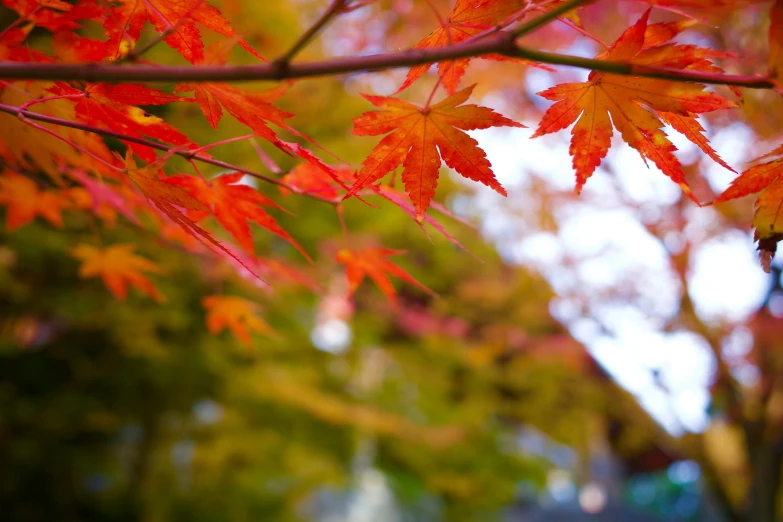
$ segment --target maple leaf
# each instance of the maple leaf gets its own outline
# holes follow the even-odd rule
[[[128,54],[140,37],[142,28],[148,19],[159,33],[171,32],[164,40],[171,47],[180,53],[185,59],[195,64],[204,59],[204,46],[200,32],[196,25],[198,23],[228,38],[238,37],[236,33],[217,8],[212,7],[206,0],[116,0],[107,12],[103,24],[105,33],[108,38],[107,45],[110,59],[120,58]],[[263,59],[249,44],[240,39],[239,44],[258,58]]]
[[[78,169],[71,169],[68,173],[68,175],[78,181],[84,188],[90,197],[93,212],[98,213],[101,207],[109,207],[121,214],[134,223],[139,224],[138,219],[131,209],[127,197],[117,192],[121,186],[109,186],[103,181],[96,180],[88,175],[85,171]]]
[[[268,125],[273,124],[297,136],[302,137],[310,142],[315,143],[313,139],[289,126],[285,120],[294,115],[272,105],[288,91],[289,84],[281,84],[273,88],[262,91],[247,91],[225,83],[204,82],[195,84],[181,83],[176,86],[174,93],[193,91],[195,99],[211,126],[216,130],[225,110],[241,123],[247,126],[258,136],[270,142],[286,154],[299,157],[323,170],[339,185],[347,190],[339,175],[310,152],[297,143],[284,142]],[[236,40],[230,39],[211,44],[206,50],[204,59],[198,63],[212,65],[225,64]]]
[[[368,112],[354,120],[353,134],[363,136],[372,136],[391,133],[380,141],[363,163],[356,182],[345,197],[353,196],[363,188],[379,179],[403,163],[402,182],[416,210],[416,218],[420,223],[435,192],[442,157],[446,164],[468,179],[481,182],[505,196],[505,191],[495,177],[484,151],[478,147],[478,142],[462,131],[500,126],[521,127],[525,126],[500,115],[488,108],[462,104],[466,102],[473,90],[471,86],[429,107],[422,108],[396,98],[377,96],[363,95],[369,102],[384,110]]]
[[[80,244],[70,250],[71,255],[82,262],[78,273],[81,278],[101,277],[106,287],[117,299],[124,300],[127,295],[128,286],[135,287],[145,294],[159,302],[164,302],[165,298],[141,272],[161,273],[162,269],[156,264],[133,253],[135,245],[129,244],[116,244],[103,249],[98,248],[85,244]]]
[[[301,194],[314,194],[324,199],[334,202],[339,202],[343,197],[340,188],[355,180],[355,172],[348,166],[337,166],[330,170],[339,177],[342,184],[338,185],[334,180],[332,174],[312,163],[302,163],[293,167],[290,172],[281,178],[281,181]],[[285,196],[289,193],[288,189],[281,186],[280,190]]]
[[[757,165],[743,172],[733,180],[729,187],[712,202],[716,204],[759,192],[761,193],[755,203],[756,211],[751,225],[755,228],[754,240],[758,242],[757,248],[762,266],[766,272],[770,273],[771,263],[777,248],[777,243],[783,239],[783,146],[781,146],[756,160],[775,158],[770,161]]]
[[[59,180],[63,165],[68,165],[92,171],[106,171],[105,165],[96,160],[95,156],[110,162],[112,157],[106,145],[101,137],[91,132],[41,122],[36,124],[53,133],[50,134],[30,125],[18,117],[3,113],[0,117],[0,157],[4,162],[20,171],[31,172],[42,170],[54,180]],[[21,82],[7,84],[8,88],[0,90],[0,103],[17,107],[40,97],[49,96],[40,82]],[[58,99],[35,105],[33,109],[37,113],[69,121],[76,119],[74,114],[73,103],[66,99]],[[83,150],[75,150],[68,142],[77,143]]]
[[[240,122],[253,130],[255,134],[273,143],[278,142],[278,137],[267,124],[271,123],[296,133],[284,120],[294,115],[274,106],[273,102],[279,100],[286,92],[288,86],[282,85],[263,91],[246,91],[230,85],[221,83],[201,83],[197,84],[181,84],[176,87],[175,93],[194,91],[195,99],[211,126],[216,130],[224,109]]]
[[[0,33],[0,60],[7,61],[30,62],[38,62],[42,63],[55,61],[51,57],[39,51],[33,49],[23,44],[30,33],[36,26],[32,23],[27,23],[19,27],[15,28],[8,27]]]
[[[209,333],[216,334],[227,328],[245,345],[251,344],[250,331],[264,334],[273,331],[257,314],[257,307],[255,303],[242,297],[213,295],[202,298],[202,304],[207,311],[206,322]]]
[[[14,10],[22,19],[30,22],[34,25],[55,32],[65,30],[73,30],[81,27],[80,20],[97,19],[103,15],[105,9],[93,1],[81,1],[76,5],[60,0],[1,0],[7,8]]]
[[[370,248],[361,250],[352,250],[344,249],[339,251],[336,257],[337,262],[346,264],[346,274],[349,285],[348,298],[354,293],[366,276],[370,277],[391,302],[396,306],[397,302],[394,288],[389,279],[388,274],[392,275],[414,285],[431,295],[436,295],[434,292],[416,280],[402,268],[387,260],[388,257],[406,253],[404,251],[381,248]]]
[[[176,102],[193,100],[168,94],[158,90],[134,84],[90,84],[82,91],[57,81],[57,85],[48,91],[57,95],[68,95],[75,104],[74,110],[78,119],[89,124],[107,128],[115,132],[135,137],[147,136],[182,148],[193,149],[199,147],[180,131],[160,118],[146,112],[135,105],[160,105]],[[122,140],[126,145],[147,162],[154,162],[157,157],[156,150],[145,145]]]
[[[702,129],[694,119],[694,114],[736,107],[736,103],[714,93],[704,92],[704,85],[630,76],[622,76],[592,71],[587,82],[558,85],[537,94],[556,102],[546,112],[533,137],[559,131],[574,123],[570,148],[577,179],[576,188],[577,194],[606,155],[610,146],[613,126],[619,131],[624,141],[639,152],[644,160],[649,159],[662,171],[680,186],[685,193],[698,204],[687,183],[679,160],[672,154],[676,149],[662,130],[664,117],[676,128],[686,131],[686,136],[713,157],[717,157],[701,134]],[[694,68],[702,70],[710,64],[705,62],[712,52],[691,46],[658,45],[645,47],[649,9],[635,24],[626,30],[608,50],[600,54],[598,58],[616,61],[623,61],[674,68]],[[657,44],[660,40],[658,31],[654,31],[651,40]]]
[[[458,44],[499,24],[528,5],[528,0],[457,0],[447,18],[436,30],[413,46],[413,49],[435,48]],[[457,90],[459,83],[467,68],[470,57],[438,63],[438,73],[447,92],[451,95]],[[430,68],[430,64],[422,64],[411,68],[403,84],[397,91],[398,93],[405,89],[424,74]],[[496,59],[509,59],[497,55]]]
[[[257,277],[256,273],[247,266],[234,254],[214,238],[209,233],[188,217],[179,208],[183,208],[192,211],[210,212],[211,208],[191,195],[185,188],[161,179],[154,174],[160,167],[159,163],[152,163],[143,168],[137,167],[131,150],[127,148],[125,160],[126,170],[130,178],[142,192],[162,213],[188,233],[203,243],[212,245],[238,262],[252,274]]]
[[[275,202],[250,186],[239,183],[244,176],[241,172],[222,175],[209,181],[193,176],[175,176],[167,178],[167,182],[184,187],[195,198],[209,208],[218,221],[236,240],[247,253],[254,256],[254,247],[249,222],[254,222],[290,243],[307,259],[312,260],[300,245],[268,214],[260,207],[264,206],[280,208]]]
[[[105,42],[82,37],[70,31],[59,31],[54,34],[52,41],[52,49],[55,55],[63,62],[98,62],[107,56],[107,48]]]
[[[58,192],[48,191],[40,191],[33,180],[14,172],[5,172],[0,178],[0,204],[7,205],[6,216],[6,228],[9,232],[25,225],[32,221],[36,216],[40,216],[53,225],[59,228],[63,226],[61,211],[71,206],[70,201]]]

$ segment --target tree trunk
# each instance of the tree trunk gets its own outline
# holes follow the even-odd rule
[[[780,487],[781,469],[783,462],[783,453],[779,444],[762,443],[749,447],[753,474],[751,481],[744,520],[748,522],[777,522],[777,498]]]

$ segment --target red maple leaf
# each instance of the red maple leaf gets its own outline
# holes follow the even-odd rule
[[[693,83],[674,82],[666,80],[616,75],[593,71],[586,82],[561,84],[539,93],[543,97],[556,101],[546,112],[533,137],[559,131],[576,122],[573,129],[570,150],[577,179],[576,190],[579,191],[604,158],[610,146],[613,126],[619,131],[624,141],[639,152],[643,159],[649,159],[682,188],[685,193],[698,204],[687,184],[680,162],[673,154],[676,149],[661,129],[664,121],[668,122],[723,165],[729,167],[710,149],[694,114],[736,107],[736,103],[714,93],[704,92],[704,86]],[[664,35],[677,31],[675,26],[657,27],[651,32],[647,25],[649,10],[636,23],[627,29],[611,47],[596,58],[678,69],[708,70],[714,68],[708,58],[723,54],[693,46],[658,45]],[[649,32],[651,41],[655,46],[646,46],[646,36]]]
[[[528,0],[457,0],[446,20],[436,30],[412,47],[417,49],[443,47],[460,43],[468,39],[496,26],[528,5]],[[455,93],[469,63],[470,58],[463,58],[455,60],[438,62],[438,73],[444,86],[449,94]],[[430,68],[430,64],[423,64],[411,68],[404,82],[397,92],[404,90],[422,75]],[[507,57],[494,56],[495,59],[509,60]],[[493,58],[493,56],[486,56],[483,58]]]
[[[106,128],[119,133],[135,137],[147,136],[176,146],[191,149],[199,147],[173,126],[135,106],[138,105],[161,105],[174,102],[194,100],[168,94],[158,90],[138,85],[128,84],[90,84],[82,91],[57,81],[56,86],[48,90],[54,94],[72,96],[71,100],[75,102],[75,113],[78,119],[88,124]],[[158,157],[156,151],[150,147],[132,142],[123,142],[145,161],[152,162]]]
[[[435,192],[442,157],[446,164],[468,179],[481,182],[505,196],[505,191],[495,177],[484,151],[478,147],[478,142],[462,131],[500,126],[525,127],[520,124],[502,116],[487,108],[474,105],[464,105],[473,90],[471,86],[431,106],[423,108],[395,98],[378,96],[362,95],[369,101],[383,110],[368,112],[355,119],[353,133],[362,136],[373,136],[391,133],[380,141],[363,163],[356,182],[346,197],[354,195],[363,188],[373,183],[403,163],[402,182],[416,210],[416,220],[421,221]]]
[[[189,194],[205,205],[220,223],[236,240],[247,253],[254,256],[254,247],[249,222],[254,222],[290,243],[307,259],[312,260],[304,250],[262,207],[280,208],[275,202],[250,186],[239,183],[244,176],[241,172],[222,175],[209,181],[193,176],[174,176],[167,178],[167,182],[186,188]]]
[[[160,177],[160,164],[156,162],[139,169],[136,164],[132,152],[129,148],[126,152],[125,162],[127,173],[131,180],[162,214],[178,225],[189,234],[204,244],[213,246],[239,263],[252,274],[257,277],[256,273],[242,262],[239,258],[223,245],[212,237],[212,235],[183,213],[182,209],[193,211],[210,212],[211,208],[204,203],[194,197],[184,188]]]
[[[148,19],[159,33],[171,32],[164,40],[171,47],[179,52],[186,59],[195,65],[204,59],[204,45],[196,22],[228,38],[235,38],[237,34],[220,12],[205,0],[116,0],[107,11],[103,25],[108,41],[109,57],[114,60],[128,54],[139,39],[145,23]],[[240,38],[239,44],[257,57],[263,59],[255,50]]]
[[[761,264],[765,271],[769,274],[771,267],[771,262],[777,248],[777,243],[783,239],[783,171],[783,145],[756,160],[769,160],[745,171],[735,178],[727,189],[715,199],[713,203],[721,203],[755,193],[761,192],[755,203],[756,210],[752,223],[755,230],[754,238],[758,243],[758,248]]]
[[[397,302],[394,288],[389,279],[388,275],[393,275],[423,290],[431,295],[435,295],[435,293],[412,277],[409,273],[397,265],[387,260],[388,257],[405,253],[405,251],[394,250],[382,248],[370,248],[361,250],[352,250],[344,249],[338,252],[335,260],[346,265],[346,274],[349,284],[349,297],[356,291],[366,275],[371,278],[392,303],[396,306]]]

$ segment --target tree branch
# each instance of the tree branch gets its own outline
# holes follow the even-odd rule
[[[289,50],[271,63],[279,68],[286,68],[291,59],[297,54],[327,25],[329,21],[343,10],[346,4],[346,0],[333,0],[331,4],[327,9],[312,26],[299,37]]]
[[[228,170],[239,172],[286,189],[294,193],[306,196],[322,202],[334,205],[332,200],[299,190],[277,179],[216,159],[186,150],[182,150],[177,147],[170,146],[146,139],[132,136],[93,126],[37,113],[18,107],[4,104],[0,104],[0,112],[14,115],[22,119],[35,120],[50,124],[72,128],[128,142],[135,143],[166,152],[170,152],[184,158],[212,165]]]
[[[158,66],[140,65],[118,66],[106,64],[59,64],[0,62],[0,79],[35,80],[53,80],[101,82],[228,82],[262,80],[274,81],[391,69],[469,57],[477,57],[493,54],[522,58],[542,63],[567,66],[620,75],[635,76],[718,85],[726,85],[758,89],[773,89],[775,84],[767,77],[723,74],[647,66],[623,62],[607,61],[540,51],[516,45],[512,34],[499,33],[478,41],[432,49],[414,49],[400,52],[342,58],[289,65],[285,67],[273,64],[233,66]]]

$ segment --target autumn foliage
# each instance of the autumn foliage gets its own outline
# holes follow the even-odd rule
[[[710,205],[759,192],[753,224],[763,265],[768,269],[783,232],[783,162],[780,147],[758,161],[764,162],[741,173],[723,194],[704,199],[678,158],[669,128],[683,135],[717,165],[735,171],[711,146],[700,118],[705,113],[742,111],[744,88],[780,89],[783,64],[783,2],[772,2],[768,69],[753,76],[730,75],[740,57],[735,53],[679,39],[698,23],[700,9],[715,7],[726,13],[742,11],[747,1],[647,0],[633,23],[592,59],[535,50],[529,35],[553,23],[563,23],[579,39],[601,42],[579,16],[597,2],[541,0],[457,0],[445,14],[432,7],[432,31],[411,42],[411,50],[307,62],[296,58],[327,25],[361,9],[375,9],[386,2],[335,0],[302,36],[281,53],[265,50],[262,39],[246,39],[209,1],[2,0],[16,16],[0,33],[0,202],[5,208],[5,230],[18,232],[35,218],[63,228],[63,213],[85,213],[96,222],[96,229],[122,222],[167,239],[170,246],[221,260],[241,275],[273,285],[286,278],[319,290],[296,266],[319,259],[280,224],[288,198],[305,198],[310,205],[333,205],[341,221],[346,204],[369,205],[383,198],[412,217],[411,230],[426,223],[460,247],[459,239],[433,217],[432,209],[453,217],[436,197],[443,164],[463,177],[507,195],[478,141],[465,131],[525,125],[475,101],[493,85],[466,85],[464,78],[472,59],[490,59],[498,71],[526,68],[551,71],[562,65],[590,70],[586,81],[559,83],[538,93],[550,102],[531,137],[571,130],[570,150],[578,194],[607,156],[614,134],[672,180],[695,205]],[[315,114],[289,112],[280,106],[300,78],[393,69],[406,66],[409,71],[392,96],[365,94],[355,102],[367,111],[353,116],[352,147],[363,151],[361,164],[349,165],[297,127]],[[132,288],[160,302],[166,299],[154,284],[166,272],[151,259],[139,256],[130,244],[102,244],[98,236],[93,244],[75,245],[68,253],[81,263],[80,277],[101,279],[118,300]],[[368,276],[391,302],[396,302],[392,275],[426,295],[433,293],[390,259],[393,245],[359,245],[345,228],[344,245],[324,257],[345,266],[349,297]],[[246,343],[251,333],[271,332],[246,297],[213,295],[203,298],[210,332],[227,328]],[[188,118],[203,118],[215,132],[229,118],[246,127],[247,134],[199,144],[189,136],[188,125],[166,121],[167,106],[192,106]],[[261,169],[230,162],[211,150],[236,141],[253,142]],[[281,239],[302,257],[298,260],[257,250],[256,238],[266,234]],[[165,44],[190,66],[148,63],[146,55]],[[431,64],[437,64],[430,94],[421,98],[414,85],[426,82]],[[267,193],[244,182],[246,175],[281,190]],[[276,80],[260,90],[234,81],[255,79]],[[201,172],[199,164],[223,169],[213,178]],[[226,65],[241,52],[246,66]],[[400,165],[402,192],[394,183]]]

